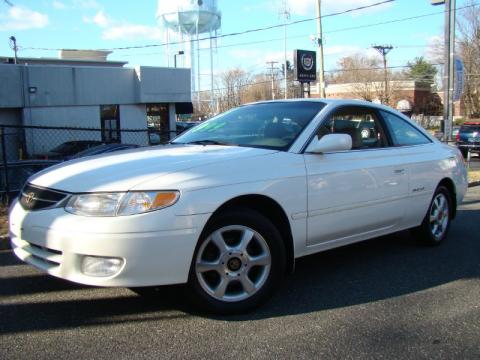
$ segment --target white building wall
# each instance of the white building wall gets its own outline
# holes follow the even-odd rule
[[[38,126],[43,126],[62,127],[76,127],[100,129],[100,110],[99,106],[67,106],[63,107],[40,107],[24,109],[24,121],[25,125]],[[97,131],[75,130],[42,129],[25,129],[26,148],[27,154],[32,155],[46,152],[66,141],[81,140],[96,140],[101,141],[101,131]]]
[[[131,144],[137,144],[141,146],[145,146],[149,144],[148,138],[147,127],[146,104],[140,104],[138,105],[120,105],[120,127],[122,130],[129,129],[144,129],[144,132],[121,132],[121,142]]]
[[[0,108],[19,108],[24,106],[24,101],[22,91],[22,82],[23,80],[20,66],[15,66],[4,64],[0,64]]]
[[[6,156],[7,161],[15,161],[19,159],[21,155],[21,144],[23,139],[22,134],[20,130],[15,128],[4,128],[3,138],[5,142]],[[0,124],[5,125],[10,125],[17,126],[21,125],[21,110],[19,109],[6,108],[2,109],[0,107]],[[4,159],[3,158],[2,148],[0,146],[0,159]]]

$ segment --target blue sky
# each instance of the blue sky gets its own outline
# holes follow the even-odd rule
[[[38,48],[65,48],[90,49],[159,44],[165,43],[165,32],[156,20],[157,0],[7,0],[0,0],[0,55],[12,55],[7,37],[15,35],[21,48],[19,56],[32,57],[57,57],[57,51],[38,50]],[[365,26],[404,18],[441,12],[445,7],[430,5],[430,0],[398,0],[388,4],[339,16],[326,17],[323,21],[325,52],[325,66],[327,70],[336,68],[337,61],[343,56],[358,52],[376,53],[370,49],[372,44],[392,44],[395,48],[389,55],[389,66],[402,66],[415,57],[425,55],[432,40],[442,35],[444,14],[438,14],[421,18],[350,30],[345,28]],[[266,61],[283,61],[283,32],[282,28],[223,38],[217,41],[218,48],[214,58],[216,72],[237,66],[256,73],[266,72]],[[278,11],[282,8],[283,0],[217,0],[222,16],[221,35],[283,23]],[[153,47],[144,49],[116,50],[108,59],[129,61],[129,65],[167,66],[165,47]],[[315,21],[308,21],[301,24],[288,26],[287,51],[290,57],[294,49],[316,49],[310,37],[317,31]],[[315,0],[287,0],[287,6],[291,14],[290,22],[315,17]],[[382,0],[322,0],[322,11],[324,15],[378,2]],[[207,66],[208,60],[207,52],[202,51],[202,72],[208,72]],[[457,7],[465,6],[468,0],[457,0]],[[160,0],[159,4],[172,2],[175,0]],[[179,49],[170,46],[171,53]],[[173,55],[169,56],[172,65]]]

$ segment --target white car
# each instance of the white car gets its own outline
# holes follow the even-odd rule
[[[14,252],[21,259],[54,276],[88,285],[126,287],[144,287],[171,284],[188,284],[189,298],[208,311],[230,313],[246,311],[266,300],[285,275],[293,269],[296,258],[405,229],[415,229],[416,236],[429,244],[439,244],[447,235],[450,223],[467,189],[467,175],[462,156],[456,148],[442,144],[404,116],[390,108],[365,102],[304,99],[251,104],[237,108],[206,121],[178,137],[169,145],[132,150],[71,161],[45,170],[29,179],[10,211],[10,236]]]

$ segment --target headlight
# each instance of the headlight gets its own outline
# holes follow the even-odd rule
[[[177,202],[180,195],[178,191],[154,191],[152,192],[138,192],[116,193],[97,193],[73,195],[69,200],[65,208],[66,211],[76,215],[105,217],[122,216],[138,214],[149,212],[171,206]]]

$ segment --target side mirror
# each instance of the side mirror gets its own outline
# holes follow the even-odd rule
[[[352,146],[352,139],[350,135],[344,134],[326,134],[319,140],[316,135],[309,145],[306,150],[307,153],[321,153],[342,151],[346,151],[351,150]]]

